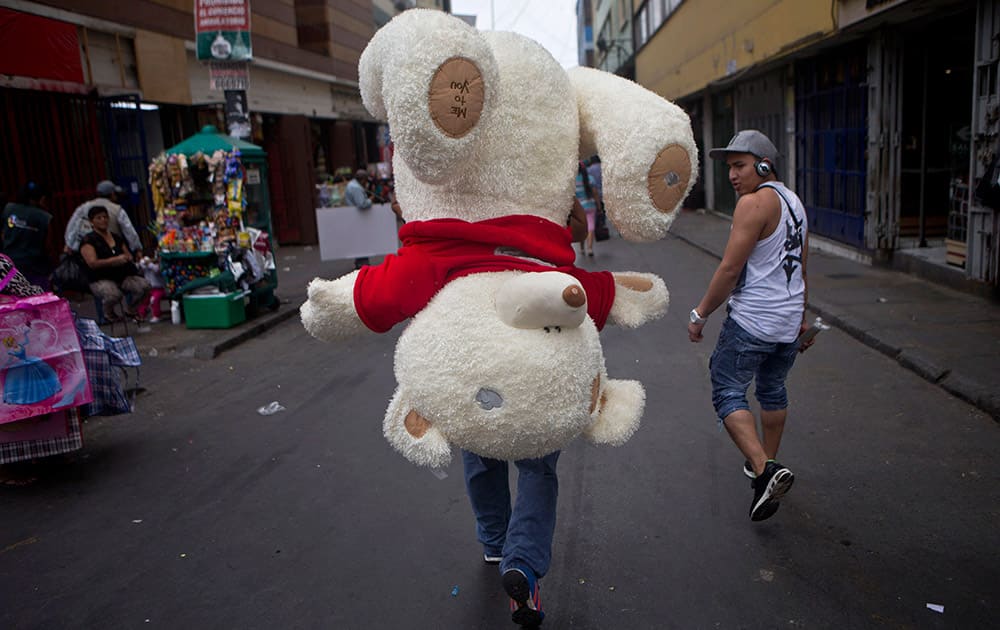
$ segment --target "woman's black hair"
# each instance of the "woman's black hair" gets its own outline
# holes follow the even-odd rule
[[[582,160],[578,164],[578,172],[582,177],[583,185],[586,196],[593,198],[593,193],[588,172],[585,164]]]
[[[102,213],[109,215],[109,211],[103,204],[98,204],[91,207],[88,211],[88,220],[92,221],[95,216]]]

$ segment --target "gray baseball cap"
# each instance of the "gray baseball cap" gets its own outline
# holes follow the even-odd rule
[[[775,146],[768,137],[758,130],[749,129],[740,131],[732,138],[727,146],[723,148],[714,148],[709,151],[709,156],[714,159],[725,160],[728,154],[735,153],[749,153],[760,159],[766,159],[772,163],[776,163],[778,152]]]
[[[114,193],[122,193],[123,189],[112,182],[108,180],[103,180],[97,184],[96,190],[98,195],[105,196],[109,196]]]

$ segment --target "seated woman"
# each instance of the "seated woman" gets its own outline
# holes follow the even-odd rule
[[[134,256],[121,236],[112,233],[108,230],[109,218],[107,209],[102,206],[93,206],[87,214],[94,230],[82,238],[80,253],[90,270],[90,291],[103,302],[104,317],[110,322],[119,321],[124,317],[135,318],[133,307],[143,302],[151,287],[133,263]],[[115,311],[120,304],[120,314]]]

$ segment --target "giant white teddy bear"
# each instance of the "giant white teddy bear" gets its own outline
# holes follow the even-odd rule
[[[397,386],[382,425],[388,441],[414,464],[446,466],[454,445],[487,457],[510,460],[544,456],[582,433],[595,443],[622,444],[636,431],[646,398],[640,382],[609,379],[597,331],[607,322],[633,328],[664,314],[669,298],[662,279],[650,273],[588,272],[573,266],[575,254],[566,225],[574,197],[574,180],[579,157],[600,154],[603,170],[603,194],[608,216],[626,240],[649,241],[662,238],[694,180],[697,152],[688,117],[679,107],[625,79],[588,68],[563,69],[537,42],[509,32],[481,32],[443,12],[416,9],[402,13],[375,34],[362,55],[359,68],[362,101],[374,117],[388,121],[395,147],[393,164],[397,195],[406,223],[399,233],[404,246],[378,266],[367,267],[332,281],[314,279],[300,313],[307,331],[327,341],[370,330],[381,333],[412,317],[397,344],[395,359]]]

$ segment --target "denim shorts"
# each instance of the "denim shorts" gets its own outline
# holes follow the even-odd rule
[[[746,394],[752,379],[756,379],[755,395],[763,410],[780,410],[788,407],[785,379],[798,354],[795,342],[775,343],[761,340],[746,331],[728,316],[723,324],[717,344],[710,361],[713,405],[721,422],[736,410],[749,410]]]

